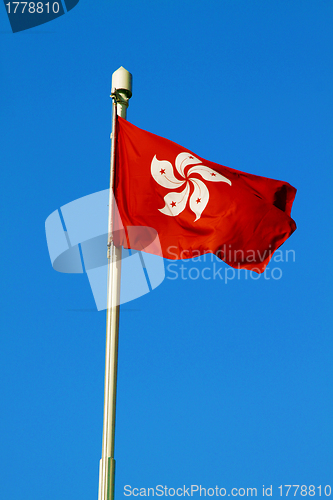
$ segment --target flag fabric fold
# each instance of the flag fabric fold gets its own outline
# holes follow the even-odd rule
[[[172,141],[143,130],[118,117],[117,130],[115,197],[121,219],[124,226],[151,227],[157,231],[161,244],[162,256],[168,259],[187,259],[211,252],[232,267],[263,272],[273,254],[296,229],[296,224],[290,216],[296,189],[286,182],[249,174],[205,160]],[[117,243],[140,251],[143,242],[135,239],[130,245],[125,237]],[[151,253],[159,252],[152,246]]]

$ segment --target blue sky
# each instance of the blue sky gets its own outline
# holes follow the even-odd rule
[[[111,75],[121,64],[133,74],[133,93],[127,119],[141,128],[175,141],[203,158],[250,173],[285,180],[298,189],[292,215],[299,227],[281,249],[294,250],[296,259],[272,264],[283,272],[281,279],[245,279],[245,275],[231,281],[178,279],[166,268],[166,279],[155,291],[121,307],[116,442],[116,498],[124,498],[124,486],[143,487],[196,485],[231,488],[256,487],[262,497],[262,485],[273,486],[273,497],[280,497],[278,486],[288,484],[333,486],[332,423],[333,416],[331,223],[332,211],[332,30],[333,6],[331,1],[218,0],[115,2],[83,0],[66,15],[39,27],[13,34],[3,6],[0,17],[1,77],[2,248],[2,340],[0,365],[1,401],[1,496],[7,500],[97,499],[98,467],[101,451],[104,373],[105,312],[97,312],[86,276],[56,273],[50,263],[43,224],[50,213],[67,203],[108,187],[111,119]],[[188,261],[183,265],[201,270],[208,263]]]

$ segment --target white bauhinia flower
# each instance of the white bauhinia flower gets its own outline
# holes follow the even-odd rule
[[[163,160],[158,160],[155,155],[151,164],[151,173],[156,182],[163,187],[170,189],[176,189],[185,184],[184,190],[180,192],[170,192],[164,197],[165,207],[158,210],[167,216],[177,216],[185,209],[190,193],[191,183],[194,189],[190,197],[189,205],[196,217],[195,221],[199,219],[209,200],[209,192],[205,183],[196,177],[191,177],[192,174],[199,174],[204,180],[212,182],[225,182],[231,186],[231,181],[211,168],[204,166],[200,160],[187,152],[182,152],[177,157],[175,163],[176,169],[183,180],[177,179],[174,174],[174,167],[170,162]],[[185,173],[185,168],[191,165],[195,165],[188,169],[187,173]]]

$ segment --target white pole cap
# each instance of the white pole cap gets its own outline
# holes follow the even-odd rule
[[[122,66],[112,74],[112,91],[113,93],[115,89],[119,92],[124,93],[128,99],[132,96],[132,74],[124,68]]]

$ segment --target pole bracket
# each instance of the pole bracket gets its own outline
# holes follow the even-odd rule
[[[128,104],[129,98],[126,89],[114,89],[116,88],[112,89],[110,97],[118,104],[128,107],[129,103]]]

